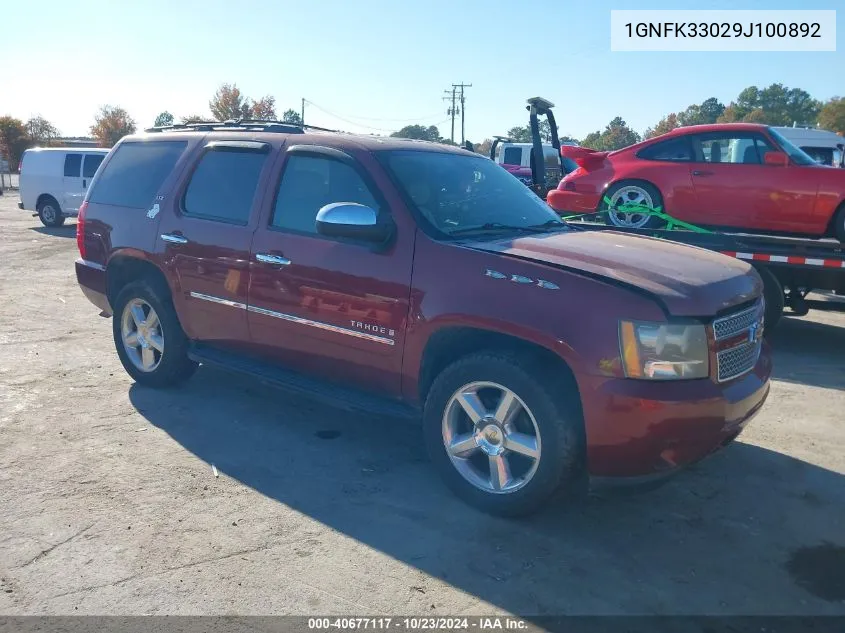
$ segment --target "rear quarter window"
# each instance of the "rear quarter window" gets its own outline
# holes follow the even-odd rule
[[[653,144],[641,150],[637,154],[638,158],[647,160],[664,161],[692,161],[692,151],[690,142],[688,137],[682,136]]]
[[[172,170],[187,146],[187,141],[148,141],[146,142],[127,142],[119,146],[97,178],[88,200],[92,203],[132,208],[145,209],[150,207],[163,182]]]

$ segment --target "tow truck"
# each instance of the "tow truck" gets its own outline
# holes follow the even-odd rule
[[[605,214],[599,212],[564,217],[570,224],[583,230],[609,230],[664,239],[696,246],[747,261],[757,270],[763,280],[766,306],[765,320],[767,331],[771,331],[783,316],[785,308],[790,308],[790,316],[805,316],[810,309],[845,312],[845,245],[835,239],[825,239],[790,237],[753,233],[712,230],[675,219],[658,208],[654,209],[640,205],[625,205],[622,211],[642,213],[660,216],[665,227],[660,229],[616,227],[610,224]],[[564,169],[557,127],[552,110],[554,103],[540,97],[526,100],[534,154],[531,189],[545,201],[548,192],[558,184],[549,182],[542,171],[543,159],[542,141],[539,130],[539,117],[546,116],[552,133],[552,142],[560,156],[562,174]]]

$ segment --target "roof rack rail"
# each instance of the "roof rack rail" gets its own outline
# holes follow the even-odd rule
[[[256,131],[295,134],[302,134],[306,129],[330,132],[338,132],[334,130],[310,125],[291,123],[282,121],[244,118],[222,121],[205,121],[190,123],[182,123],[146,128],[144,132],[191,131]]]

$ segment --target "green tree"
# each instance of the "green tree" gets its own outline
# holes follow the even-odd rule
[[[275,99],[273,96],[267,95],[257,101],[253,102],[250,107],[252,118],[263,120],[276,120]]]
[[[602,140],[600,131],[596,131],[589,134],[579,143],[584,147],[592,149],[600,149],[600,145]]]
[[[775,83],[765,88],[750,86],[741,91],[736,100],[729,105],[719,118],[719,122],[745,121],[787,126],[796,123],[806,125],[815,123],[822,107],[821,103],[804,90],[797,88],[789,88],[779,83]]]
[[[845,98],[839,97],[834,97],[823,106],[818,116],[818,123],[820,127],[837,133],[841,135],[845,135]]]
[[[654,128],[648,128],[643,136],[647,139],[662,135],[680,126],[679,119],[678,121],[679,116],[675,113],[671,113],[660,120]]]
[[[239,88],[234,84],[222,83],[212,98],[209,102],[209,108],[215,120],[220,121],[224,121],[234,119],[251,118],[251,105],[248,98],[242,94]]]
[[[154,126],[159,127],[172,125],[174,122],[174,117],[171,113],[167,111],[163,111],[155,118]]]
[[[612,151],[626,147],[640,141],[641,137],[634,131],[628,127],[626,122],[620,117],[615,117],[606,127],[604,131],[591,133],[580,143],[585,147],[602,151]]]
[[[98,140],[101,147],[111,147],[124,136],[136,132],[136,123],[123,108],[107,105],[101,108],[99,112],[95,115],[95,121],[90,129],[92,136]]]
[[[507,131],[506,136],[514,142],[531,142],[531,135],[529,126],[519,126],[513,127]]]
[[[22,121],[10,116],[4,116],[0,118],[0,156],[8,160],[11,168],[16,169],[25,150],[32,145],[29,137]]]
[[[25,125],[28,135],[33,144],[38,145],[50,145],[59,135],[58,129],[41,116],[35,116],[27,121]]]
[[[203,115],[194,114],[192,115],[188,115],[181,118],[181,122],[184,124],[207,122],[211,121],[211,117]]]
[[[292,109],[288,109],[283,113],[282,122],[297,125],[301,125],[303,122],[300,113]]]
[[[390,137],[424,140],[438,142],[442,140],[437,126],[409,125],[404,127],[398,131],[391,134]]]

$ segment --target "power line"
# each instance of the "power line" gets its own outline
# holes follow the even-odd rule
[[[361,127],[378,131],[395,131],[395,129],[380,128],[363,124],[351,119],[355,117],[345,117],[337,114],[309,100],[305,99],[304,102],[315,107],[325,113],[347,123]],[[408,119],[388,119],[370,118],[366,120],[381,121],[392,121],[401,123],[404,122],[412,122],[419,121],[426,118],[431,118],[438,115],[436,114],[423,117]],[[365,117],[361,117],[359,118],[366,119]]]

